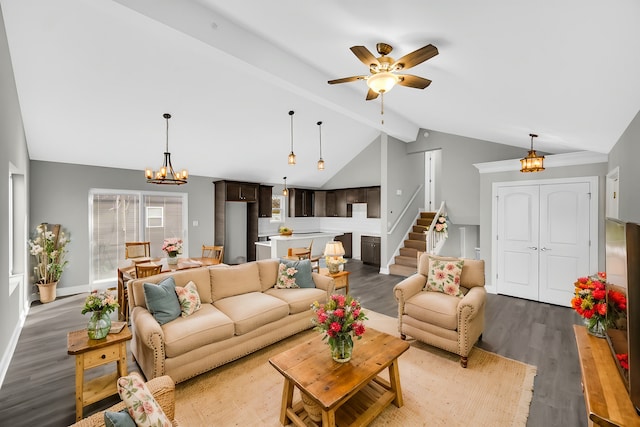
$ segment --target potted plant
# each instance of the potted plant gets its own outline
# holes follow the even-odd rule
[[[46,223],[42,223],[36,229],[36,237],[28,241],[30,248],[30,254],[34,256],[36,260],[36,265],[34,268],[34,279],[39,288],[40,300],[44,304],[55,300],[56,296],[56,288],[62,274],[69,262],[64,258],[68,252],[66,248],[70,240],[61,229],[59,225],[52,226],[50,231],[50,225]]]

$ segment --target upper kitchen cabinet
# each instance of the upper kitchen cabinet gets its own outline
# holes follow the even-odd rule
[[[328,216],[326,212],[326,207],[327,191],[317,190],[314,193],[314,217],[324,217]]]
[[[226,181],[226,201],[251,202],[258,202],[258,184],[252,183],[239,182],[231,181]]]
[[[263,185],[259,185],[259,217],[264,218],[270,218],[272,215],[272,192],[273,186]]]
[[[347,190],[343,189],[333,190],[327,191],[326,198],[326,217],[347,217]]]
[[[291,188],[289,190],[289,217],[314,217],[314,190]]]
[[[381,190],[379,186],[374,187],[369,187],[365,189],[366,193],[367,207],[367,218],[380,218],[381,212],[381,199],[380,201],[381,194]]]
[[[346,190],[346,204],[361,203],[367,203],[366,197],[366,193],[365,188],[350,188]]]

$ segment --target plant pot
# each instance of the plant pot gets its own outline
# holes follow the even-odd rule
[[[56,298],[57,282],[52,282],[48,283],[38,283],[37,285],[39,290],[40,300],[41,303],[48,303],[54,301]]]

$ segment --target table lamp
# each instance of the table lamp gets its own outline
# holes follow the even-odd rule
[[[325,260],[330,273],[333,274],[338,273],[339,271],[340,264],[342,264],[346,261],[342,257],[345,253],[345,251],[342,242],[338,241],[329,241],[326,245],[324,250]]]

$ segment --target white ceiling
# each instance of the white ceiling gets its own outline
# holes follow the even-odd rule
[[[525,155],[530,143],[529,132],[539,133],[535,148],[552,154],[585,150],[608,153],[640,108],[640,1],[563,0],[542,2],[518,0],[406,0],[402,1],[358,0],[301,1],[297,0],[0,0],[4,17],[31,159],[135,169],[160,166],[165,142],[164,112],[171,112],[169,144],[174,166],[196,175],[277,183],[286,175],[290,185],[320,186],[383,131],[406,142],[415,140],[421,128],[522,147]],[[374,53],[376,42],[390,43],[396,59],[431,42],[441,54],[406,72],[433,80],[424,91],[399,86],[385,96],[385,124],[381,125],[380,100],[365,101],[366,85],[363,81],[329,86],[326,80],[368,73],[348,47],[362,44]],[[290,110],[294,110],[294,150],[299,158],[296,167],[285,164],[290,145]],[[323,121],[322,140],[327,171],[317,172],[319,120]]]

